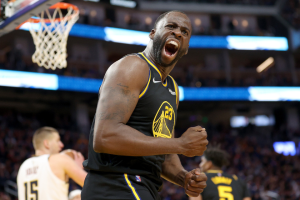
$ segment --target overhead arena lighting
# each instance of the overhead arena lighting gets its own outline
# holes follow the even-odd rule
[[[131,8],[135,8],[136,6],[136,2],[134,1],[118,0],[110,0],[110,4],[112,5],[126,7]]]
[[[83,0],[85,1],[98,2],[101,0]]]
[[[262,63],[262,64],[257,67],[256,71],[259,73],[260,73],[270,67],[274,65],[274,59],[273,57],[269,57],[269,58]]]
[[[131,8],[135,8],[137,4],[135,1],[127,0],[111,0],[109,1],[111,5],[126,7]],[[83,1],[98,2],[103,2],[99,0],[85,0]],[[106,2],[106,1],[102,1],[104,2]]]
[[[289,49],[288,42],[287,38],[283,37],[252,36],[206,36],[192,35],[189,44],[191,48],[219,49],[249,50],[280,51],[286,51]],[[149,32],[138,31],[118,28],[108,27],[103,27],[81,24],[74,24],[70,32],[70,36],[81,37],[102,40],[126,44],[130,44],[146,46],[149,41]],[[33,24],[28,23],[24,23],[19,29],[28,31],[30,27],[38,31],[41,25],[37,23]]]
[[[293,156],[297,154],[297,152],[295,142],[291,141],[278,141],[273,143],[273,147],[275,151],[276,152],[280,154],[282,154],[286,156],[290,155]]]
[[[193,87],[183,87],[179,86],[179,94],[180,92],[179,100],[182,101],[300,101],[300,87],[224,87],[203,87],[199,88]],[[59,90],[83,92],[87,92],[98,93],[99,88],[102,83],[102,79],[96,79],[76,77],[70,77],[53,74],[47,74],[32,72],[24,72],[12,70],[4,70],[0,69],[0,86],[26,88],[50,90]],[[262,122],[262,119],[258,120]]]

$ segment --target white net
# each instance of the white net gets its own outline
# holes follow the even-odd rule
[[[53,71],[57,68],[65,68],[67,65],[66,57],[67,59],[67,51],[66,46],[69,33],[72,27],[79,17],[79,11],[71,7],[67,8],[67,14],[63,14],[61,8],[56,8],[51,16],[49,10],[44,11],[39,15],[40,21],[40,28],[38,29],[34,28],[33,23],[31,23],[30,29],[29,29],[36,47],[36,50],[32,57],[32,61],[42,67],[42,66],[48,69],[51,68]]]

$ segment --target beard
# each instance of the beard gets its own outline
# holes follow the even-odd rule
[[[172,65],[178,61],[181,57],[185,55],[185,53],[187,50],[187,48],[181,48],[176,51],[178,51],[176,57],[169,63],[164,63],[162,60],[162,52],[165,45],[166,40],[163,40],[159,35],[155,35],[154,39],[153,40],[153,53],[155,61],[161,66],[164,67],[168,67]]]

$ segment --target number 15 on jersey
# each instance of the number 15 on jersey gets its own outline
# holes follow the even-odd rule
[[[38,181],[36,180],[34,181],[29,182],[29,185],[26,181],[24,184],[25,188],[25,200],[34,200],[38,200],[38,190],[36,189],[38,185]],[[30,194],[31,198],[30,199],[28,198],[28,194]],[[29,186],[31,188],[28,188],[28,184]]]

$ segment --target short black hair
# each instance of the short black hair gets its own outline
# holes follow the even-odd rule
[[[211,148],[207,148],[207,149],[204,153],[205,159],[212,162],[214,166],[221,168],[224,166],[227,166],[229,163],[229,157],[230,157],[228,153],[223,150],[222,150],[218,147],[209,147]]]
[[[161,19],[162,19],[168,14],[172,12],[179,12],[186,15],[187,14],[183,12],[178,10],[171,10],[173,11],[169,11],[162,14],[157,18],[154,25],[154,29],[156,29],[157,25]]]

